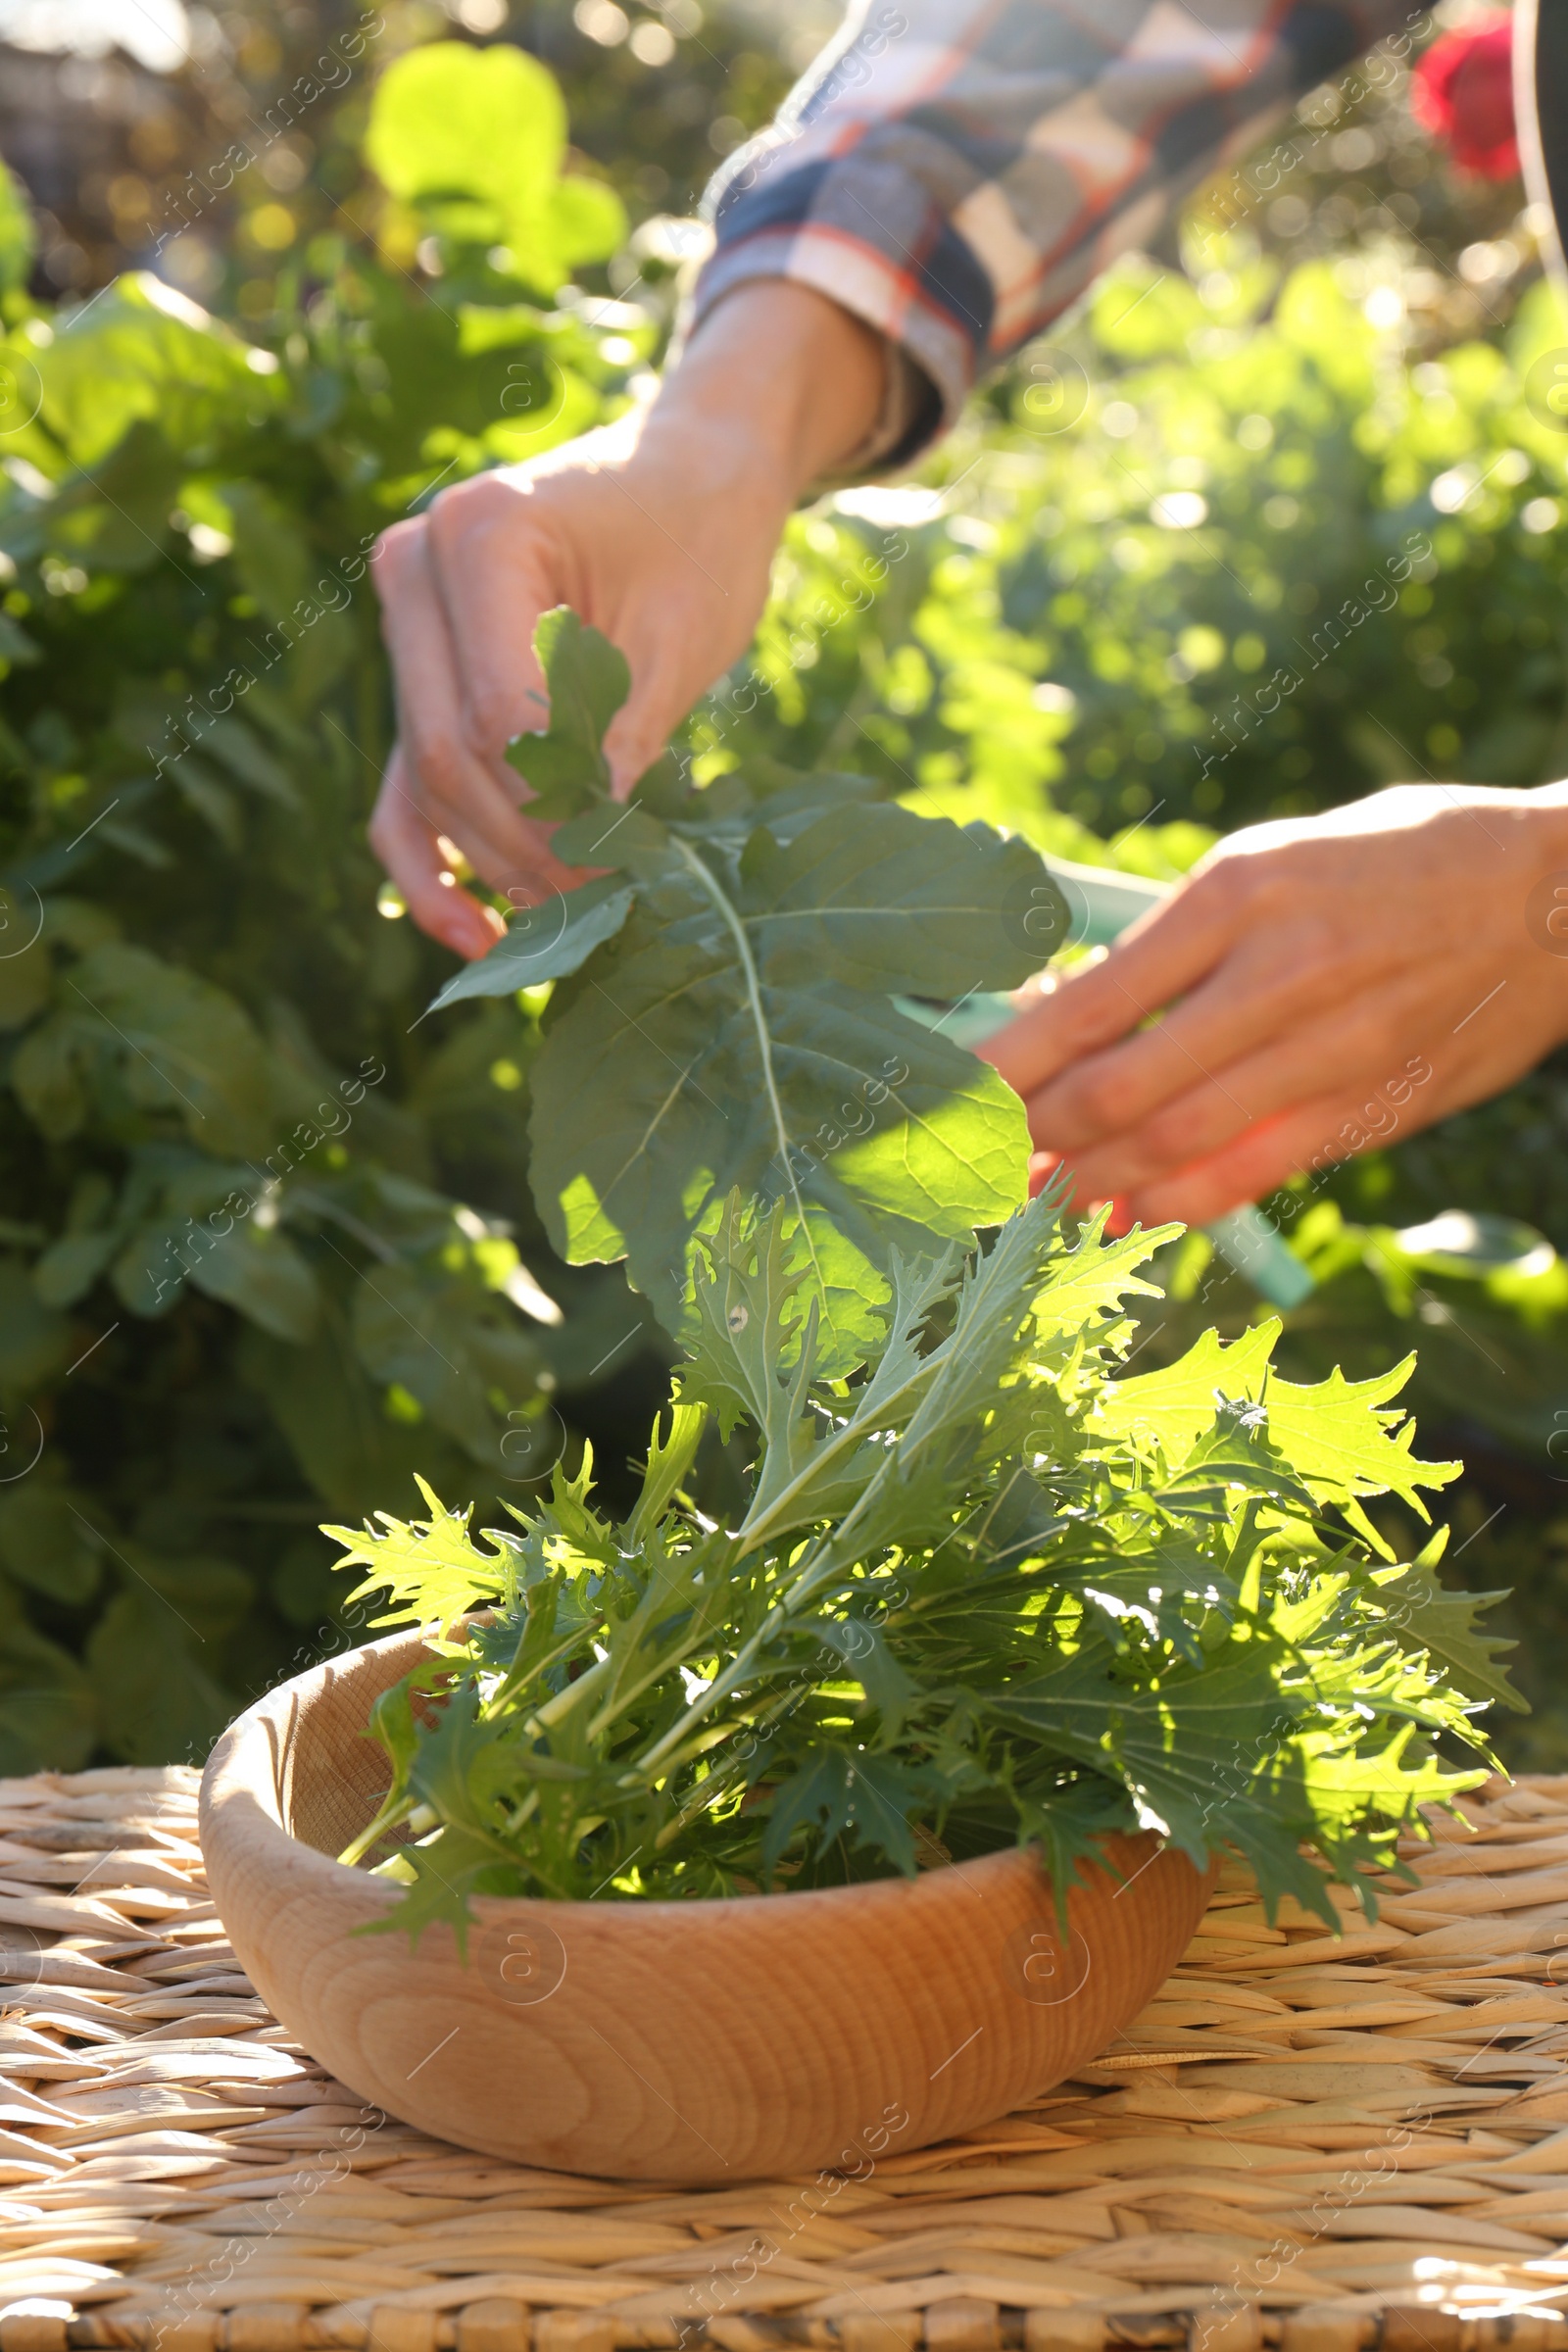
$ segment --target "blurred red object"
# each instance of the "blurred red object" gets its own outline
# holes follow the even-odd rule
[[[1516,175],[1520,169],[1512,90],[1512,19],[1506,12],[1492,12],[1463,28],[1444,34],[1424,52],[1412,70],[1411,104],[1417,120],[1447,145],[1456,165],[1488,179],[1502,180]]]

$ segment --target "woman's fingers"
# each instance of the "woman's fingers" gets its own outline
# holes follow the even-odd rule
[[[457,487],[433,508],[429,520],[430,567],[445,615],[469,748],[488,768],[510,782],[515,772],[500,763],[510,741],[549,724],[548,691],[531,645],[541,614],[565,602],[620,649],[631,670],[628,697],[608,727],[604,745],[617,793],[623,796],[655,760],[708,679],[693,662],[694,650],[714,636],[710,616],[689,610],[690,597],[666,584],[657,598],[624,602],[625,573],[635,575],[647,555],[629,542],[649,537],[650,525],[623,488],[608,448],[600,465],[576,476],[561,473],[520,481],[498,472]],[[611,565],[608,583],[589,558],[608,541],[618,544],[625,565]],[[526,744],[514,790],[526,798]]]
[[[534,873],[541,844],[540,830],[519,815],[522,783],[501,761],[489,762],[473,747],[465,727],[463,690],[445,607],[437,586],[425,517],[394,527],[378,545],[376,582],[382,600],[383,627],[398,681],[399,730],[404,759],[403,786],[437,830],[451,838],[487,881],[504,890]]]
[[[1325,1094],[1244,1129],[1213,1153],[1151,1182],[1121,1190],[1085,1176],[1049,1151],[1035,1153],[1030,1160],[1030,1190],[1037,1193],[1064,1168],[1074,1179],[1074,1203],[1083,1211],[1110,1202],[1109,1230],[1121,1234],[1137,1223],[1147,1227],[1171,1221],[1196,1226],[1211,1223],[1236,1208],[1264,1199],[1308,1167],[1321,1170],[1350,1155],[1354,1147],[1338,1139],[1348,1119],[1345,1098]]]
[[[1351,1155],[1352,1146],[1338,1139],[1352,1114],[1344,1094],[1324,1094],[1252,1127],[1206,1159],[1119,1198],[1124,1221],[1151,1224],[1173,1220],[1194,1225],[1206,1224],[1244,1204],[1265,1199],[1293,1177],[1310,1168],[1321,1171]]]
[[[1157,1125],[1163,1111],[1202,1092],[1247,1116],[1259,1081],[1253,1062],[1261,1055],[1271,1067],[1269,1095],[1300,1064],[1307,1030],[1316,1039],[1326,1010],[1352,1023],[1357,1036],[1366,1024],[1357,1006],[1382,1000],[1380,979],[1364,956],[1335,956],[1320,928],[1304,921],[1283,931],[1242,936],[1206,977],[1152,1023],[1109,1049],[1084,1056],[1028,1098],[1032,1137],[1040,1148],[1070,1152]],[[1325,1077],[1347,1067],[1330,1052]],[[1279,1104],[1270,1099],[1254,1116]]]
[[[558,586],[560,566],[538,525],[536,507],[528,487],[492,472],[455,486],[433,505],[427,519],[427,562],[444,619],[459,702],[470,750],[493,771],[513,738],[548,724],[548,697],[532,644],[540,614],[566,599]],[[524,787],[517,776],[513,788],[519,799]]]
[[[1400,788],[1309,820],[1281,820],[1233,838],[1175,900],[1095,968],[1076,973],[994,1043],[990,1056],[1025,1096],[1037,1151],[1032,1179],[1066,1170],[1080,1205],[1110,1200],[1114,1222],[1208,1221],[1289,1180],[1430,1124],[1507,1084],[1568,1033],[1568,986],[1520,914],[1568,858],[1568,800],[1559,786],[1528,794],[1446,786]],[[1154,1013],[1155,1025],[1129,1036],[1135,1021]]]
[[[1330,1092],[1348,1096],[1358,1089],[1366,1141],[1399,1124],[1385,1088],[1400,1088],[1408,1100],[1407,1068],[1413,1055],[1430,1072],[1431,1064],[1416,1050],[1428,1032],[1430,1007],[1409,978],[1325,1011],[1320,1002],[1297,1007],[1298,1026],[1283,1026],[1261,1047],[1202,1075],[1147,1116],[1079,1147],[1029,1104],[1031,1131],[1037,1145],[1070,1165],[1082,1191],[1096,1198],[1121,1197],[1215,1153],[1249,1127]]]
[[[485,954],[506,928],[501,918],[462,889],[440,845],[441,836],[407,788],[407,769],[401,752],[395,748],[370,819],[369,838],[373,851],[397,886],[410,912],[421,929],[470,960]]]
[[[1101,959],[1065,975],[1055,989],[980,1049],[1012,1088],[1027,1099],[1040,1094],[1060,1072],[1117,1043],[1144,1020],[1203,980],[1228,950],[1237,929],[1233,910],[1200,884],[1192,884],[1139,919]]]
[[[1223,1095],[1226,1083],[1220,1072],[1229,1060],[1269,1037],[1277,1022],[1273,1011],[1238,987],[1233,957],[1189,997],[1152,1023],[1108,1048],[1083,1055],[1027,1098],[1031,1136],[1038,1147],[1072,1154],[1145,1127],[1163,1107],[1187,1101],[1197,1089]]]

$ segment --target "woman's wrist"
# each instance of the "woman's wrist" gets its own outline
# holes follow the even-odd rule
[[[812,481],[835,468],[868,438],[881,413],[886,387],[886,347],[880,335],[828,297],[784,278],[762,278],[737,286],[703,319],[648,414],[641,439],[645,449],[663,440],[712,435],[715,458],[745,464],[760,487],[787,511]]]

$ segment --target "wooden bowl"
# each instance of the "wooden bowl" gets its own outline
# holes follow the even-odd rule
[[[721,2181],[864,2164],[882,2150],[902,2153],[988,2122],[1053,2085],[1104,2047],[1170,1973],[1204,1909],[1210,1882],[1150,1835],[1106,1838],[1107,1870],[1069,1890],[1067,1948],[1059,1942],[1049,1883],[1031,1854],[1012,1849],[918,1876],[815,1891],[693,1901],[479,1899],[465,1963],[451,1929],[356,1936],[396,1909],[400,1890],[333,1858],[370,1817],[388,1777],[383,1751],[364,1734],[371,1701],[422,1655],[418,1637],[402,1635],[352,1652],[279,1687],[236,1720],[215,1748],[201,1786],[201,1840],[212,1891],[238,1957],[269,2007],[315,2057],[360,2095],[431,2133],[522,2164],[619,2178]]]

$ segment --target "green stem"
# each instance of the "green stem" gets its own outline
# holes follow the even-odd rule
[[[568,1657],[581,1645],[584,1630],[579,1628],[562,1639],[553,1650],[538,1658],[526,1670],[527,1679],[537,1683],[554,1665]],[[522,1679],[515,1660],[486,1705],[485,1717],[490,1720],[506,1712],[508,1704],[520,1687]],[[600,1661],[572,1683],[535,1714],[534,1721],[557,1721],[563,1709],[560,1702],[579,1690],[589,1680],[589,1673],[597,1673]]]
[[[744,1519],[735,1539],[742,1554],[766,1543],[773,1528],[787,1514],[802,1491],[820,1479],[823,1470],[841,1454],[858,1445],[889,1420],[912,1388],[931,1378],[937,1368],[938,1358],[918,1359],[906,1380],[880,1402],[873,1422],[851,1421],[833,1436],[820,1442],[805,1465],[757,1519]]]
[[[845,1560],[845,1537],[853,1535],[856,1523],[879,1492],[894,1459],[892,1454],[877,1470],[854,1505],[826,1542],[811,1551],[787,1592],[770,1607],[761,1624],[736,1654],[722,1675],[716,1678],[671,1730],[637,1761],[627,1778],[631,1783],[648,1775],[711,1708],[730,1695],[745,1681],[758,1654],[768,1639],[811,1597]]]
[[[389,1830],[397,1827],[416,1809],[417,1801],[406,1787],[390,1792],[368,1826],[343,1849],[338,1857],[340,1862],[350,1865],[357,1864]]]
[[[731,935],[746,987],[748,1001],[757,1036],[766,1096],[789,1190],[826,1308],[826,1287],[807,1220],[806,1209],[790,1156],[791,1144],[773,1065],[770,1034],[762,1006],[760,978],[745,929],[734,907],[708,865],[679,835],[671,832],[670,839],[712,903]]]
[[[639,1759],[628,1778],[633,1780],[655,1769],[696,1722],[733,1692],[746,1678],[763,1643],[855,1553],[857,1522],[862,1522],[896,1464],[902,1469],[930,1433],[917,1426],[945,1370],[961,1358],[968,1334],[987,1306],[984,1275],[962,1301],[956,1323],[940,1352],[919,1360],[894,1396],[877,1401],[876,1425],[885,1424],[892,1407],[922,1378],[929,1384],[896,1446],[890,1449],[837,1528],[810,1552],[787,1592],[770,1607],[760,1626],[676,1726]],[[793,1483],[819,1474],[832,1449],[870,1433],[852,1421]],[[756,1527],[744,1526],[739,1535],[746,1548],[755,1548],[769,1519],[776,1519],[787,1497],[781,1495]]]
[[[610,1676],[613,1658],[608,1653],[530,1715],[524,1729],[530,1732],[550,1730],[568,1716],[585,1697],[592,1695]]]
[[[744,1775],[744,1763],[720,1758],[707,1781],[703,1783],[697,1794],[655,1838],[655,1851],[661,1850],[672,1841],[686,1824],[704,1810],[709,1810],[730,1791]],[[789,1689],[756,1710],[750,1728],[767,1724],[782,1717],[797,1703],[799,1692]],[[718,1738],[728,1740],[745,1727],[743,1722],[720,1731]],[[689,1759],[682,1756],[674,1760],[674,1770]]]

